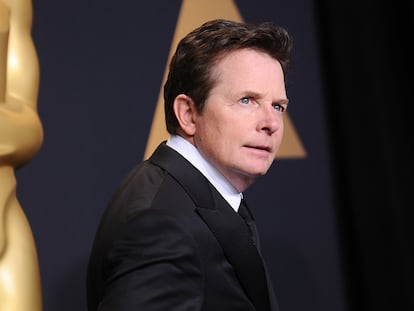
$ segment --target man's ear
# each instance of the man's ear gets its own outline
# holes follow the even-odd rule
[[[184,94],[180,94],[175,98],[173,106],[174,112],[179,124],[181,129],[186,135],[191,136],[195,135],[196,128],[194,120],[194,116],[196,113],[196,108],[194,103],[192,99],[188,96]]]

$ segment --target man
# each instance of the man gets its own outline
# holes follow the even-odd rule
[[[289,61],[291,44],[289,36],[283,28],[269,23],[255,25],[223,20],[213,20],[202,25],[181,40],[171,61],[169,74],[164,89],[166,123],[170,138],[161,144],[148,160],[138,165],[127,177],[115,194],[103,216],[95,238],[88,268],[88,310],[161,310],[165,311],[202,310],[217,311],[278,310],[276,302],[263,260],[260,255],[257,231],[251,219],[244,220],[244,203],[242,193],[258,177],[265,174],[271,165],[281,143],[283,132],[283,116],[288,104],[285,86],[285,72]]]

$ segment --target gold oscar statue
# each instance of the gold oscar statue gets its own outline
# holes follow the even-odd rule
[[[42,311],[42,300],[41,283],[36,248],[30,226],[16,196],[16,183],[15,170],[27,163],[39,150],[43,141],[43,129],[37,113],[37,103],[39,80],[39,66],[36,52],[31,35],[32,21],[32,0],[0,0],[0,311]]]

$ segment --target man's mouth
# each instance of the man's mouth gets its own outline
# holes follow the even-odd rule
[[[260,150],[262,151],[271,152],[271,148],[268,146],[252,146],[246,145],[245,147],[247,148]]]

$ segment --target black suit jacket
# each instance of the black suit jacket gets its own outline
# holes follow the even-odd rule
[[[250,234],[243,220],[231,207],[201,173],[177,152],[162,143],[150,158],[139,165],[129,174],[114,195],[100,222],[96,235],[89,261],[87,279],[88,311],[103,310],[120,311],[124,310],[167,311],[201,310],[216,311],[278,311],[266,270],[259,252],[252,242]]]

